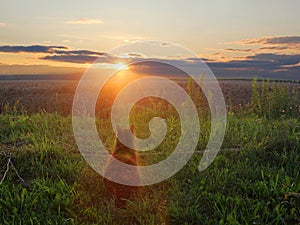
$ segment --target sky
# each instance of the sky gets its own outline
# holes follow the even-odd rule
[[[65,73],[84,70],[98,57],[106,58],[105,64],[117,64],[119,60],[112,60],[107,52],[123,44],[144,40],[159,40],[167,42],[177,43],[191,50],[204,60],[218,77],[251,77],[256,76],[287,79],[300,79],[300,16],[299,12],[300,1],[296,0],[253,1],[239,0],[213,0],[209,1],[197,0],[153,0],[109,1],[91,0],[85,1],[71,0],[60,1],[14,0],[2,0],[0,6],[0,74],[24,74]]]

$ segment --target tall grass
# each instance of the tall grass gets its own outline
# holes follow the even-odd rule
[[[252,96],[250,104],[250,109],[254,114],[260,116],[258,117],[276,118],[295,117],[299,117],[300,113],[300,90],[299,85],[295,85],[291,87],[289,84],[282,83],[273,81],[272,83],[268,80],[262,82],[260,88],[256,79],[254,79],[252,85]]]

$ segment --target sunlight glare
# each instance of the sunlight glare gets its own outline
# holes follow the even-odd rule
[[[125,64],[126,63],[120,62],[116,64],[115,63],[115,68],[119,70],[127,70],[130,68]]]

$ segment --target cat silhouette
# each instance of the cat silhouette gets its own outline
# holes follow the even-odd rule
[[[128,143],[131,143],[131,146],[135,146],[134,139],[129,133],[129,129],[125,129],[117,127],[117,133],[115,143],[111,155],[108,160],[106,166],[104,176],[107,177],[113,177],[122,183],[133,183],[140,184],[140,174],[137,155],[136,151],[124,145],[118,138],[122,135],[123,138],[126,138]],[[138,186],[130,186],[114,182],[104,177],[104,184],[109,193],[114,196],[116,205],[118,207],[122,207],[126,204],[126,200],[132,199],[134,195],[138,194],[140,189]],[[120,161],[127,164],[134,166],[134,167],[126,169],[121,170],[117,161]],[[131,125],[130,129],[134,136],[135,134],[135,130],[133,125]]]

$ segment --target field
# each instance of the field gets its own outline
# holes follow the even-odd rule
[[[225,96],[228,109],[228,120],[225,138],[220,152],[210,167],[199,173],[198,166],[207,142],[210,130],[209,116],[206,111],[198,111],[202,130],[196,152],[186,166],[178,173],[169,179],[158,184],[144,187],[142,193],[137,194],[133,200],[129,200],[124,208],[118,208],[103,185],[102,178],[88,166],[80,154],[73,136],[71,112],[72,99],[76,86],[76,81],[1,81],[0,92],[0,144],[1,148],[0,165],[0,224],[300,224],[300,90],[298,84],[223,80],[221,84]],[[169,109],[158,116],[165,117],[168,125],[168,136],[155,151],[162,154],[150,154],[144,157],[145,162],[157,161],[171,152],[178,141],[179,135],[179,119],[175,111],[164,104],[151,104],[145,114],[138,113],[148,106],[138,105],[133,112],[132,121],[137,125],[139,136],[147,136],[147,125],[150,118],[157,112],[162,112],[161,107]],[[97,125],[108,148],[111,148],[114,139],[108,120],[98,119]]]
[[[65,114],[70,114],[74,95],[79,80],[36,80],[38,81],[30,80],[18,80],[8,81],[0,80],[0,109],[2,109],[6,103],[10,103],[10,105],[14,105],[18,100],[21,105],[25,107],[27,112],[36,112],[44,109],[48,112],[58,112]],[[229,104],[238,105],[240,104],[245,105],[250,101],[251,95],[251,81],[245,80],[222,80],[220,83],[223,90],[226,101]]]

